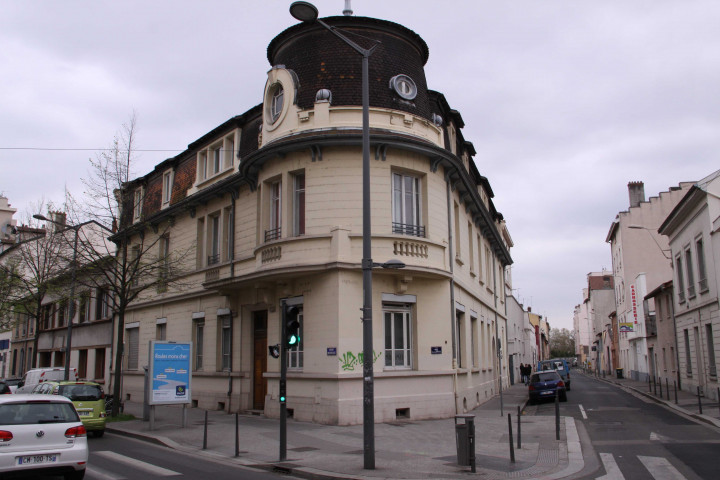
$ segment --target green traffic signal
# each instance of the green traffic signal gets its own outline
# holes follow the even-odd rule
[[[280,398],[280,402],[284,402],[286,401],[286,397],[282,396]]]

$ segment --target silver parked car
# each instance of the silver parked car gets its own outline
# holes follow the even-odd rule
[[[71,401],[64,396],[48,395],[13,394],[0,396],[0,477],[4,478],[6,474],[18,475],[34,478],[40,475],[64,475],[65,480],[79,480],[84,478],[88,457],[87,433]]]

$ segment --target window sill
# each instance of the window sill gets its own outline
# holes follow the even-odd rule
[[[455,257],[455,262],[459,265],[461,266],[464,265],[464,261],[458,256]]]

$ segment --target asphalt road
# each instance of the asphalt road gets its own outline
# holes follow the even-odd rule
[[[285,474],[265,472],[234,465],[232,459],[222,458],[215,459],[202,455],[194,455],[128,437],[107,433],[101,438],[89,438],[90,454],[85,480],[147,480],[175,478],[182,479],[197,480],[271,480],[295,478]],[[61,476],[47,476],[43,480],[61,479]]]
[[[575,373],[572,379],[572,389],[568,394],[568,401],[560,404],[560,415],[574,417],[580,435],[586,467],[578,478],[610,480],[695,480],[700,479],[715,480],[720,478],[717,465],[720,457],[720,429],[698,422],[659,405],[646,397],[626,391],[617,386]],[[526,414],[555,415],[555,404],[551,402],[526,408]]]

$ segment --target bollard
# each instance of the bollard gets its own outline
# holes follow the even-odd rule
[[[718,386],[717,391],[718,397],[717,395],[718,401],[718,406],[720,410],[720,386],[719,388]]]
[[[511,414],[509,413],[507,414],[508,422],[509,441],[510,451],[510,459],[512,463],[515,463],[515,458],[513,444],[513,436],[512,429]]]
[[[239,423],[238,414],[236,411],[235,418],[235,457],[239,457]]]
[[[665,380],[666,388],[666,396],[668,401],[670,401],[669,388],[668,381],[667,377]]]
[[[208,412],[206,409],[204,417],[204,430],[203,441],[203,445],[202,449],[205,450],[207,449],[207,437],[208,417]]]
[[[556,440],[560,440],[560,436],[559,403],[559,394],[556,390],[555,401],[555,409],[556,431]]]
[[[653,386],[653,392],[656,397],[657,395],[657,382],[655,378],[653,376],[652,380]]]
[[[697,386],[697,393],[699,410],[699,414],[703,415],[702,414],[702,405],[700,391],[700,386]]]
[[[675,403],[677,406],[678,402],[677,387],[677,383],[674,379],[674,391]]]
[[[518,404],[517,411],[518,409],[517,430],[517,448],[521,450],[521,409],[519,405]]]
[[[648,388],[649,388],[648,392],[651,393],[652,393],[652,383],[651,378],[652,377],[648,376]]]

